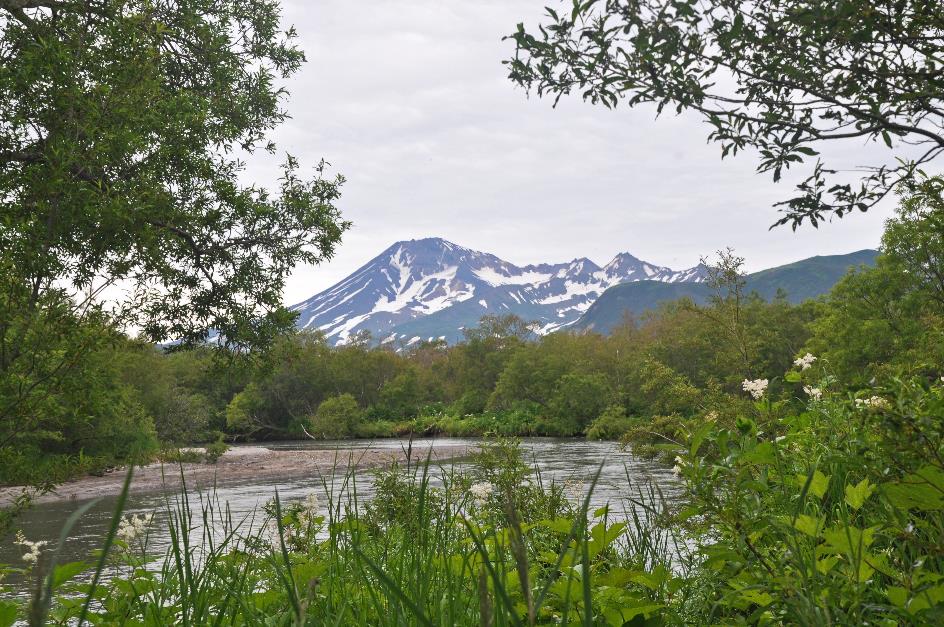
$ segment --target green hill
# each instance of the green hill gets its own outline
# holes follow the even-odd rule
[[[746,288],[769,301],[782,289],[790,302],[797,303],[817,297],[828,292],[836,282],[852,268],[863,265],[873,265],[878,252],[874,250],[863,250],[843,255],[816,256],[793,263],[756,272],[746,277]],[[655,309],[660,303],[688,297],[698,303],[705,303],[710,293],[708,287],[701,283],[666,283],[654,281],[638,281],[614,286],[606,290],[571,328],[607,333],[628,315],[637,316],[649,310]]]

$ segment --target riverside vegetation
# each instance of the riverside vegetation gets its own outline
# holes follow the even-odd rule
[[[896,218],[888,222],[877,267],[851,272],[824,301],[791,307],[782,302],[764,303],[739,292],[738,260],[725,255],[714,276],[720,294],[707,309],[673,303],[638,325],[629,322],[611,338],[559,334],[530,343],[510,334],[484,332],[455,348],[422,346],[407,356],[365,346],[330,349],[311,335],[283,339],[281,356],[249,379],[219,411],[235,427],[243,424],[248,389],[260,399],[292,399],[311,380],[314,390],[340,360],[360,359],[376,368],[337,368],[350,376],[386,370],[396,394],[381,384],[374,402],[363,408],[355,392],[371,389],[361,380],[319,402],[314,413],[300,415],[316,431],[320,420],[361,428],[421,401],[443,381],[482,381],[483,367],[436,379],[438,368],[477,355],[494,368],[486,405],[512,404],[495,415],[464,417],[464,405],[484,388],[455,388],[451,421],[504,425],[489,431],[527,429],[571,419],[569,430],[620,436],[638,451],[670,458],[686,488],[681,502],[669,504],[641,486],[626,495],[634,506],[628,521],[605,508],[589,512],[588,498],[569,500],[562,485],[542,484],[522,461],[513,440],[486,444],[466,471],[446,470],[442,487],[431,487],[429,465],[420,462],[378,471],[376,498],[365,504],[338,494],[322,509],[312,497],[301,503],[272,502],[251,521],[235,521],[211,498],[188,504],[186,494],[168,503],[173,543],[162,556],[148,554],[146,518],[122,518],[120,502],[102,550],[87,563],[55,564],[57,551],[21,535],[24,564],[6,568],[29,580],[33,600],[0,603],[0,625],[23,619],[39,623],[229,624],[526,625],[836,624],[929,625],[944,621],[944,374],[941,360],[944,305],[944,181],[931,177],[904,195]],[[197,358],[135,347],[126,355],[148,357],[152,374]],[[411,424],[442,424],[443,417],[419,416]],[[202,529],[202,541],[195,545],[186,530]]]

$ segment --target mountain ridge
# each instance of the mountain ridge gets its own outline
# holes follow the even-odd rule
[[[697,300],[706,298],[707,268],[702,264],[679,271],[645,261],[627,252],[619,253],[602,266],[583,256],[565,262],[516,265],[489,253],[472,250],[436,236],[395,242],[343,280],[289,308],[298,313],[297,327],[323,331],[332,344],[345,344],[360,333],[369,332],[374,341],[408,346],[422,340],[442,339],[451,343],[461,340],[465,329],[476,326],[484,314],[511,314],[537,323],[536,332],[542,334],[565,328],[596,330],[609,329],[624,309],[637,314],[657,306],[659,302],[687,296]],[[803,299],[826,292],[849,266],[873,262],[875,251],[865,250],[845,255],[817,256],[750,274],[763,297],[771,298],[779,286]]]
[[[567,262],[533,264],[518,266],[489,253],[472,250],[437,237],[397,241],[340,282],[289,308],[299,313],[298,327],[320,329],[334,343],[346,343],[357,333],[366,330],[381,341],[402,338],[406,333],[394,331],[401,325],[407,326],[456,306],[463,305],[458,311],[463,322],[474,322],[487,313],[526,313],[541,324],[540,332],[545,333],[573,324],[604,290],[620,283],[643,279],[671,282],[696,282],[704,280],[706,273],[701,265],[679,271],[643,261],[628,253],[620,253],[602,267],[583,256]],[[447,329],[452,336],[461,332],[461,325]],[[442,337],[441,332],[429,337]]]

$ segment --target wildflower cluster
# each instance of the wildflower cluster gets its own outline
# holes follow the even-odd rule
[[[810,353],[806,353],[805,355],[797,359],[793,362],[795,366],[800,368],[802,370],[808,370],[817,359],[815,356]]]
[[[494,487],[491,483],[485,482],[478,482],[470,486],[469,491],[474,501],[479,505],[483,504],[494,491]]]
[[[873,409],[882,410],[890,408],[890,403],[884,398],[877,396],[870,396],[872,397],[861,399],[856,399],[855,402],[856,407],[862,409]]]
[[[768,379],[749,380],[745,379],[742,383],[742,389],[750,394],[754,400],[759,400],[764,395],[769,383]]]
[[[310,525],[316,523],[316,518],[319,512],[319,501],[316,492],[311,492],[306,496],[301,505],[298,515],[300,521],[305,524]]]
[[[18,531],[14,540],[15,544],[25,547],[27,551],[22,557],[23,561],[30,565],[34,565],[38,562],[42,548],[48,543],[45,541],[39,541],[33,542],[26,539],[22,531]]]
[[[146,534],[147,530],[153,519],[153,513],[138,515],[130,514],[121,520],[116,534],[118,539],[124,542],[126,546],[129,546],[137,540]]]
[[[803,391],[814,400],[821,400],[823,392],[821,388],[810,386],[804,386]]]

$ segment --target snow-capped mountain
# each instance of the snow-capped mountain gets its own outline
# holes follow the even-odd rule
[[[568,263],[516,266],[492,255],[468,249],[437,237],[397,242],[345,279],[327,290],[291,307],[299,316],[297,323],[300,328],[322,330],[332,343],[346,343],[355,333],[366,330],[382,342],[398,341],[407,344],[425,339],[441,338],[451,341],[459,340],[463,329],[475,325],[482,315],[513,313],[539,324],[538,333],[546,333],[573,324],[609,286],[645,279],[666,282],[702,282],[707,272],[702,265],[679,271],[647,263],[627,253],[621,253],[602,268],[587,258],[576,259]]]

